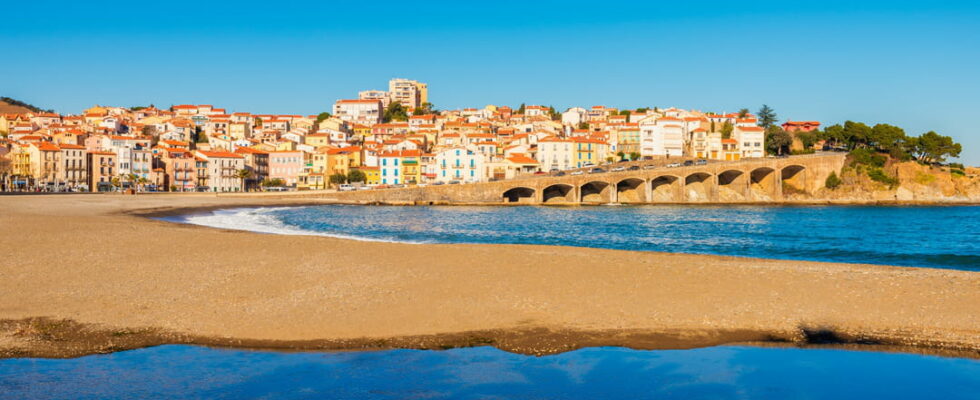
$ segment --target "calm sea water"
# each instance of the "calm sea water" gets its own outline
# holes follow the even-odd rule
[[[688,253],[944,268],[980,271],[980,206],[921,207],[839,206],[774,207],[730,206],[707,207],[685,206],[517,207],[389,207],[326,205],[320,206],[223,210],[210,213],[169,218],[178,221],[225,228],[284,234],[315,234],[371,240],[424,243],[489,243],[540,244]]]
[[[638,351],[620,348],[591,348],[547,357],[520,356],[488,347],[436,351],[398,350],[371,352],[343,352],[291,353],[231,350],[173,345],[64,360],[32,359],[0,359],[0,398],[63,399],[220,398],[318,399],[323,398],[364,399],[440,399],[444,398],[575,399],[629,398],[637,399],[980,399],[980,361],[917,355],[822,349],[768,348],[728,346],[688,350]]]

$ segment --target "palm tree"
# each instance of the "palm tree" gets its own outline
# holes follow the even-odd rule
[[[241,179],[241,189],[242,191],[246,191],[246,186],[245,181],[252,176],[252,171],[248,169],[241,169],[237,171],[236,172],[235,176]]]

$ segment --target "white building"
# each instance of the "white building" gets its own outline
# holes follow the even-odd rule
[[[384,110],[381,100],[338,100],[333,107],[333,115],[348,123],[353,123],[370,126],[381,122]]]
[[[538,141],[536,154],[538,163],[543,171],[560,170],[564,170],[572,168],[575,162],[575,144],[571,140],[554,137],[549,137]]]
[[[398,102],[406,108],[415,108],[428,101],[427,90],[427,84],[412,80],[398,78],[390,79],[389,86],[389,93],[392,102]]]
[[[672,156],[679,157],[684,155],[684,129],[679,118],[669,117],[657,118],[648,118],[640,122],[640,154],[644,157],[668,157]]]
[[[480,153],[472,146],[465,147],[453,147],[445,149],[435,154],[435,165],[436,181],[446,182],[455,180],[465,182],[477,182],[486,180],[486,172],[484,166],[486,160],[484,155]]]
[[[207,185],[210,191],[217,192],[237,192],[242,190],[242,178],[237,176],[238,171],[245,169],[244,158],[241,154],[219,151],[198,151],[194,154],[207,162]]]
[[[731,137],[736,140],[742,158],[760,158],[765,156],[764,144],[765,130],[757,126],[736,126]]]
[[[562,115],[561,120],[562,124],[571,126],[576,127],[582,122],[586,122],[586,109],[579,107],[570,108],[561,114]]]
[[[367,90],[359,92],[358,96],[360,100],[377,100],[382,102],[382,106],[387,108],[391,101],[391,96],[389,92],[380,90]]]

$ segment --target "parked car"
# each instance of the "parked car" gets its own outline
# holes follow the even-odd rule
[[[596,167],[598,168],[593,168],[588,172],[591,174],[602,173],[606,172],[604,169],[600,168]]]
[[[461,183],[461,182],[457,180],[453,180],[447,183],[451,185],[459,184]]]
[[[667,164],[666,167],[671,168],[679,167],[682,165],[679,163],[669,163],[671,164]]]
[[[708,163],[707,160],[703,159],[699,159],[701,160],[697,160],[695,164],[698,165],[706,165]]]
[[[590,162],[585,164],[584,163],[583,167],[592,167],[596,165]]]
[[[569,174],[574,176],[577,175],[583,175],[584,173],[584,171],[582,170],[578,170],[574,171]]]
[[[546,175],[547,173],[543,171],[537,171],[533,173],[535,174],[533,175]]]
[[[209,192],[210,190],[211,189],[207,186],[197,186],[195,189],[196,192]]]
[[[690,166],[694,165],[694,161],[690,160],[685,160],[683,164],[685,166]]]
[[[355,189],[353,185],[349,184],[340,184],[338,187],[338,191],[346,192],[347,191],[354,191]]]
[[[625,167],[621,166],[617,167],[615,167],[609,170],[612,172],[618,172],[625,171],[626,169]]]
[[[644,165],[642,168],[646,170],[653,169],[657,167],[658,166],[651,164],[647,164],[649,165]]]
[[[567,174],[563,171],[558,171],[553,174],[556,176],[564,176]]]
[[[446,182],[438,181],[437,182],[433,182],[432,184],[433,186],[440,185],[444,185],[445,183]]]
[[[633,165],[626,169],[630,171],[635,171],[640,170],[640,166],[636,165]]]
[[[369,190],[374,189],[370,186],[364,185],[360,186],[358,186],[357,185],[356,190],[360,191],[363,190]]]

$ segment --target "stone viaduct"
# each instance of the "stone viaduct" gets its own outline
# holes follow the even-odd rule
[[[752,159],[730,162],[712,162],[707,164],[669,168],[661,167],[640,170],[557,176],[543,175],[493,182],[363,191],[328,194],[324,196],[344,201],[398,204],[452,204],[456,203],[509,204],[553,204],[557,205],[617,203],[631,204],[730,203],[753,203],[780,202],[794,197],[803,198],[821,188],[830,172],[840,173],[845,157],[843,153],[818,154],[775,158]]]

